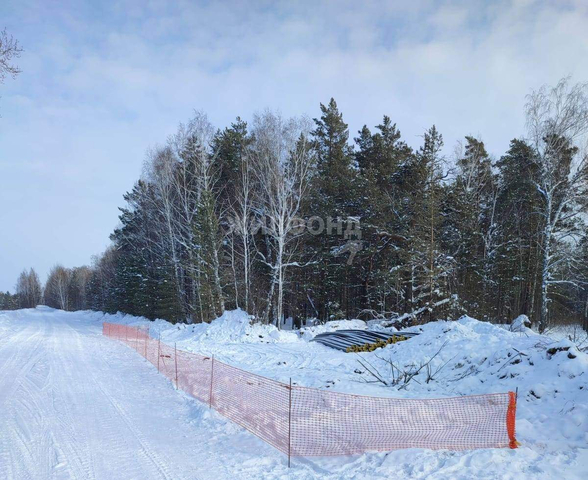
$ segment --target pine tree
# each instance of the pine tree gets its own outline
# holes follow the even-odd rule
[[[457,160],[457,174],[448,196],[446,208],[448,217],[444,229],[445,246],[450,256],[456,260],[456,280],[460,286],[460,301],[463,308],[480,318],[488,318],[491,302],[487,302],[492,294],[492,263],[495,256],[496,238],[495,211],[497,191],[497,182],[492,170],[492,163],[483,143],[475,138],[467,136],[464,154]]]
[[[414,157],[411,180],[413,220],[409,234],[409,257],[411,312],[417,312],[428,320],[436,318],[446,318],[451,299],[450,280],[454,266],[452,259],[441,250],[440,239],[442,220],[441,211],[445,193],[442,183],[444,176],[442,155],[443,139],[434,125],[424,135],[424,143]]]
[[[216,133],[212,143],[212,154],[217,160],[218,169],[216,186],[219,191],[220,201],[228,205],[234,202],[235,198],[234,193],[235,186],[241,181],[241,168],[246,150],[247,146],[251,143],[251,139],[248,135],[247,127],[247,123],[239,117],[229,127]]]
[[[540,218],[537,214],[540,199],[533,183],[537,176],[537,168],[534,158],[535,154],[532,148],[522,140],[515,139],[511,141],[509,151],[497,162],[499,187],[496,208],[496,214],[498,229],[498,245],[495,263],[494,276],[496,280],[495,307],[497,318],[511,320],[521,314],[525,314],[532,320],[536,319],[539,278],[538,262],[539,256],[538,235],[541,227]]]
[[[88,308],[88,286],[92,273],[91,269],[86,266],[81,267],[76,267],[71,270],[71,274],[68,294],[70,303],[70,308],[73,310],[84,310]]]
[[[106,251],[94,258],[91,275],[88,283],[87,300],[89,309],[103,311],[109,313],[115,313],[122,310],[118,304],[118,297],[115,293],[116,274],[119,254],[114,246],[110,246]]]
[[[410,274],[406,269],[408,262],[408,237],[414,218],[414,212],[411,189],[414,182],[414,155],[411,148],[402,140],[400,132],[386,115],[377,127],[378,132],[372,135],[367,127],[362,128],[356,142],[359,147],[356,156],[360,174],[361,193],[360,202],[363,248],[359,256],[358,267],[363,293],[363,310],[369,315],[389,316],[410,309]]]
[[[311,283],[305,288],[318,317],[324,320],[350,316],[350,292],[346,285],[350,274],[345,257],[336,255],[347,240],[336,232],[329,232],[328,223],[337,222],[344,222],[350,217],[358,216],[356,187],[357,183],[357,170],[353,164],[353,152],[348,143],[349,136],[348,127],[339,111],[335,100],[331,99],[328,106],[320,105],[322,114],[320,119],[313,119],[316,127],[312,133],[316,169],[310,190],[306,211],[311,222],[310,229],[321,232],[307,240],[307,260],[315,262],[310,273]],[[342,281],[345,286],[341,288]]]
[[[14,310],[18,308],[18,299],[16,295],[11,295],[9,291],[4,292],[0,292],[0,310]]]
[[[411,322],[454,317],[458,312],[501,323],[524,313],[542,328],[560,319],[583,319],[588,329],[588,245],[584,215],[588,209],[588,159],[578,148],[578,138],[588,131],[585,85],[570,87],[565,79],[553,89],[532,93],[527,106],[529,141],[513,140],[508,151],[494,165],[482,141],[466,136],[465,147],[456,159],[455,169],[444,173],[443,139],[434,126],[425,132],[423,145],[415,152],[403,140],[398,128],[387,115],[372,131],[364,125],[351,147],[347,125],[334,100],[320,107],[320,118],[293,134],[271,113],[257,118],[250,133],[239,118],[227,128],[215,131],[203,113],[198,113],[162,146],[148,154],[142,179],[125,196],[119,226],[111,236],[113,245],[95,259],[91,268],[72,269],[67,290],[67,308],[90,308],[111,312],[122,311],[151,318],[161,317],[173,321],[210,321],[227,308],[244,307],[262,321],[316,317],[322,320],[341,318],[393,318]],[[0,292],[0,309],[12,306],[32,307],[38,304],[43,290],[33,270],[20,274],[15,295]],[[308,219],[304,232],[292,228],[296,217]],[[55,289],[47,283],[46,302],[54,302]],[[268,120],[262,130],[256,122],[261,118]],[[230,218],[239,219],[240,227],[235,228]],[[290,123],[299,127],[305,122],[294,119]]]

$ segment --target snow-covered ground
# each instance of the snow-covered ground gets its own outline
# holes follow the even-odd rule
[[[538,335],[523,327],[514,332],[466,317],[457,322],[435,322],[416,329],[422,335],[371,353],[351,354],[335,351],[309,340],[320,332],[342,328],[368,328],[361,320],[341,321],[296,332],[281,332],[270,326],[250,325],[244,311],[229,312],[209,325],[172,325],[164,321],[151,322],[135,317],[88,312],[67,313],[42,307],[32,310],[0,313],[0,479],[43,478],[333,478],[588,478],[588,357],[559,331],[556,338]],[[170,382],[131,349],[101,336],[101,321],[151,326],[151,335],[185,350],[216,356],[224,362],[285,382],[339,391],[391,397],[437,397],[518,390],[517,436],[522,445],[517,450],[494,449],[460,452],[411,449],[341,458],[296,459],[288,470],[285,456],[198,402],[175,390]],[[392,381],[403,372],[414,371],[434,356],[429,369],[425,368],[408,383]],[[375,372],[387,385],[376,380],[367,370]]]

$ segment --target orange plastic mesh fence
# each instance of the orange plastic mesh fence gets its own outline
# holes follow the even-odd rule
[[[103,334],[127,344],[155,366],[180,389],[190,394],[284,453],[293,456],[326,456],[359,454],[370,451],[386,451],[403,448],[458,449],[516,447],[515,431],[516,397],[513,392],[437,399],[414,399],[370,397],[289,385],[230,366],[213,358],[182,351],[150,337],[148,327],[131,327],[123,325],[103,323]]]

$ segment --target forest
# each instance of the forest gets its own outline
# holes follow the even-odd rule
[[[501,324],[525,313],[540,332],[557,323],[588,323],[588,240],[587,229],[588,167],[585,144],[588,127],[588,87],[565,78],[556,85],[530,92],[525,101],[526,136],[514,139],[498,159],[489,154],[481,138],[467,136],[447,154],[442,134],[434,125],[423,132],[421,145],[414,149],[403,140],[399,127],[386,115],[377,126],[351,133],[334,99],[321,106],[318,118],[285,118],[267,109],[248,122],[238,118],[223,130],[213,127],[204,113],[197,112],[160,146],[148,151],[142,173],[132,189],[124,195],[117,228],[111,234],[112,245],[89,265],[76,268],[54,267],[43,287],[34,269],[21,273],[14,294],[0,294],[0,309],[34,306],[39,303],[68,310],[91,309],[185,322],[209,322],[227,309],[242,308],[261,322],[282,324],[289,318],[298,325],[311,318],[321,321],[346,318],[397,320],[406,324],[457,318],[463,314]]]

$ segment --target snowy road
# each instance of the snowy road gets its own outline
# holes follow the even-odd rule
[[[195,456],[182,453],[187,446],[183,437],[189,435],[189,427],[148,406],[147,398],[161,400],[167,396],[167,401],[178,404],[176,393],[155,379],[145,384],[134,371],[149,369],[123,348],[113,344],[83,324],[75,323],[75,317],[47,312],[47,314],[28,315],[20,322],[11,324],[12,329],[0,342],[0,479],[52,478],[195,478],[198,465]],[[153,389],[151,396],[145,395],[148,388]],[[153,425],[161,425],[156,432]]]
[[[221,422],[204,417],[209,413],[194,401],[175,391],[170,383],[133,351],[102,336],[97,325],[81,321],[75,314],[48,310],[15,313],[21,318],[15,318],[0,331],[0,479],[168,479],[231,478],[236,472],[230,470],[214,456],[218,440],[207,424]],[[254,445],[266,450],[256,439],[252,439]]]

